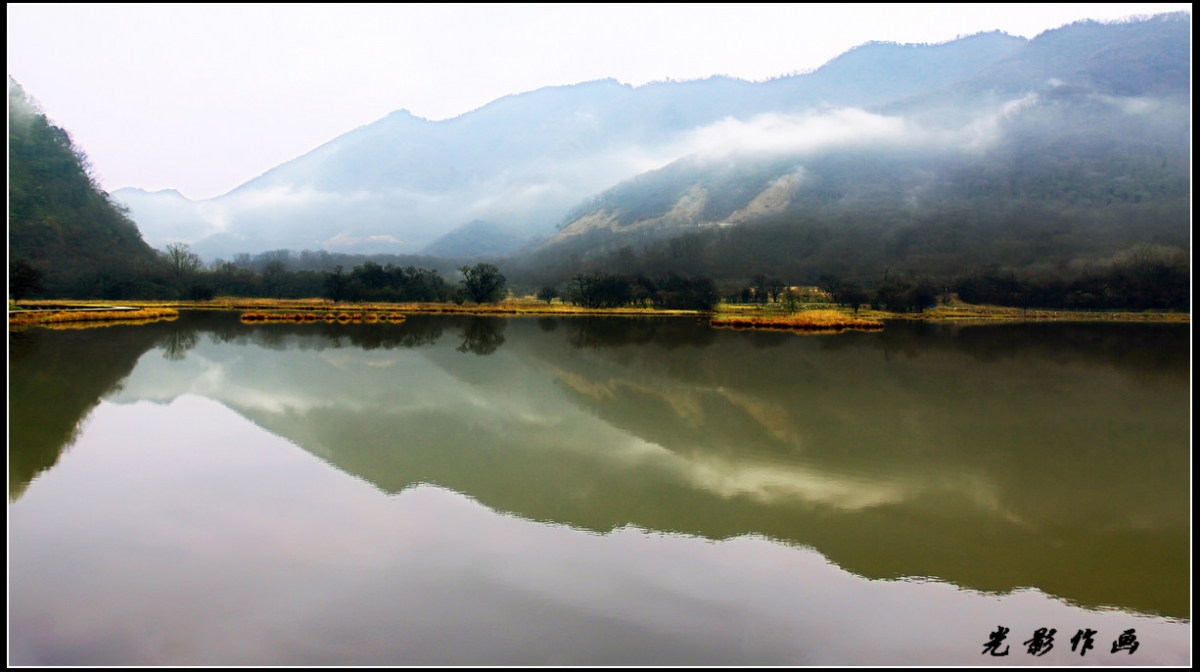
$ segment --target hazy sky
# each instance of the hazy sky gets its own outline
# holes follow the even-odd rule
[[[177,189],[193,200],[215,196],[348,131],[402,108],[432,120],[451,118],[509,94],[609,77],[634,85],[665,79],[687,80],[722,74],[753,80],[813,69],[852,47],[868,41],[940,42],[983,31],[998,30],[1027,37],[1081,18],[1110,19],[1191,8],[1189,3],[1034,5],[834,5],[443,6],[381,5],[285,6],[8,5],[8,71],[89,154],[105,188]]]

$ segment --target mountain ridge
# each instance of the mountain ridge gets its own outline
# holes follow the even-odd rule
[[[671,262],[723,278],[750,277],[762,263],[795,282],[814,282],[822,272],[862,278],[870,266],[926,274],[963,274],[980,267],[1029,268],[1103,261],[1139,243],[1186,248],[1189,239],[1190,167],[1190,98],[1180,71],[1190,51],[1190,21],[1182,16],[1168,20],[1109,24],[1084,22],[1049,31],[976,74],[943,89],[897,101],[856,117],[837,111],[761,118],[727,126],[726,133],[740,136],[739,152],[691,156],[621,183],[577,204],[534,254],[518,260],[538,282],[557,283],[579,266],[620,269],[624,272],[663,272]],[[913,229],[936,219],[938,232],[918,234],[948,262],[901,257],[897,238],[917,236]],[[706,251],[685,262],[655,244],[701,234]],[[850,260],[844,251],[811,256],[814,234],[834,247],[856,246],[870,263]],[[757,219],[774,228],[775,248],[765,249],[766,234],[739,226]],[[680,206],[702,188],[708,203],[683,218]],[[965,254],[962,240],[979,235],[993,242]],[[823,144],[811,138],[836,136],[840,121],[854,128],[841,139]],[[1044,250],[1034,258],[1006,252],[1018,248]],[[1066,241],[1052,250],[1036,240],[1055,238]],[[792,175],[788,194],[772,186]],[[869,227],[871,243],[851,242]],[[783,260],[789,253],[794,259],[813,258],[808,266]],[[747,247],[759,250],[750,257],[730,250]]]
[[[207,221],[214,232],[192,226],[194,246],[209,256],[280,247],[333,249],[341,239],[348,250],[365,249],[368,237],[390,236],[393,251],[418,249],[465,223],[479,219],[498,222],[526,236],[549,230],[575,202],[623,179],[670,161],[678,153],[681,134],[728,117],[742,117],[764,110],[793,110],[824,104],[880,102],[869,86],[833,83],[829,68],[851,68],[838,59],[862,60],[866,52],[839,57],[812,73],[756,82],[720,77],[682,82],[659,82],[633,87],[609,78],[506,96],[455,118],[432,122],[400,111],[342,135],[214,199],[199,202],[175,218]],[[926,55],[935,65],[913,76],[910,87],[932,87],[959,76],[964,63],[988,63],[1024,40],[997,33],[987,33],[936,46],[872,46],[869,51],[902,51]],[[128,205],[153,241],[167,241],[159,232],[174,225],[167,216],[147,214],[143,196],[129,189],[113,192]],[[326,225],[332,218],[346,223],[337,231]],[[962,57],[969,50],[975,61]]]

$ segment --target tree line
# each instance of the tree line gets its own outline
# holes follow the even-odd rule
[[[670,271],[654,279],[644,275],[626,275],[598,271],[577,273],[566,284],[566,291],[561,294],[562,299],[580,306],[597,309],[633,306],[672,310],[687,310],[712,311],[721,298],[715,280],[701,275],[688,278]],[[537,293],[538,298],[548,302],[560,296],[560,292],[554,286],[543,286]]]
[[[172,243],[159,252],[153,263],[129,267],[114,266],[99,273],[78,276],[70,283],[47,283],[45,272],[25,259],[14,259],[9,266],[9,295],[16,300],[34,297],[68,297],[79,298],[207,301],[217,296],[292,299],[323,297],[336,301],[491,303],[507,298],[507,281],[494,264],[481,263],[459,267],[460,282],[449,282],[435,269],[365,261],[348,272],[339,264],[329,271],[290,268],[295,257],[283,250],[254,256],[238,255],[233,262],[219,259],[208,265],[184,243]]]
[[[1029,202],[1000,204],[991,209],[952,209],[918,214],[901,210],[883,210],[857,218],[815,208],[771,217],[735,227],[708,227],[664,239],[585,248],[545,250],[511,262],[513,274],[522,284],[560,286],[581,272],[656,277],[667,272],[711,277],[738,290],[723,292],[727,299],[744,302],[776,301],[781,287],[822,285],[823,279],[838,280],[842,294],[859,297],[858,304],[914,310],[923,305],[931,286],[936,297],[956,293],[966,302],[1045,308],[1189,310],[1190,276],[1186,202],[1111,206],[1101,211],[1052,207]]]
[[[1091,265],[1067,274],[1060,272],[1018,272],[996,268],[985,269],[949,278],[884,273],[881,278],[867,283],[828,275],[822,277],[819,285],[838,304],[857,309],[864,305],[896,312],[919,312],[953,296],[968,304],[986,304],[1012,307],[1075,310],[1147,310],[1190,311],[1190,275],[1186,256],[1182,251],[1146,245],[1108,264]]]

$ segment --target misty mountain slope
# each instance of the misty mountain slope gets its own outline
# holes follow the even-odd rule
[[[880,111],[932,124],[963,123],[986,109],[1033,93],[1044,94],[1063,87],[1105,97],[1132,98],[1181,98],[1190,104],[1191,18],[1186,12],[1155,16],[1149,20],[1113,23],[1083,21],[1042,33],[1028,44],[932,96],[922,94],[883,106]]]
[[[889,265],[921,272],[964,273],[974,265],[1041,265],[1105,257],[1140,242],[1187,247],[1189,239],[1190,171],[1189,16],[1116,24],[1081,23],[1045,33],[962,82],[872,110],[824,110],[795,115],[761,115],[741,124],[727,121],[691,156],[624,182],[578,204],[537,252],[521,261],[528,267],[545,269],[543,282],[569,271],[568,258],[592,264],[622,264],[614,254],[625,248],[635,251],[660,240],[696,233],[714,249],[689,261],[695,272],[749,274],[754,255],[779,257],[777,268],[856,274],[880,272]],[[917,236],[942,251],[909,257],[901,240],[925,224],[934,227]],[[814,255],[814,235],[827,241],[826,260],[803,266],[792,262]],[[739,230],[761,224],[775,227],[775,247],[765,251],[760,233]],[[738,261],[728,261],[739,238],[750,240]],[[622,252],[625,268],[640,269]],[[671,255],[653,255],[660,266]],[[780,247],[785,238],[801,248]],[[864,252],[851,263],[853,249]]]
[[[868,44],[841,56],[815,72],[753,83],[720,76],[701,81],[653,83],[635,88],[610,80],[556,87],[505,97],[454,119],[432,122],[401,111],[348,133],[217,198],[190,204],[136,190],[119,190],[113,195],[126,203],[153,245],[182,238],[208,257],[281,248],[369,252],[409,252],[419,250],[458,227],[478,219],[518,237],[550,232],[575,203],[620,181],[693,153],[704,128],[767,113],[795,113],[820,107],[877,106],[944,87],[1010,54],[1025,40],[993,32],[939,45]]]
[[[448,258],[501,257],[525,243],[525,237],[514,234],[502,227],[480,220],[476,220],[455,229],[442,236],[424,248],[423,253],[437,257]]]
[[[852,49],[813,72],[803,86],[794,77],[772,81],[781,89],[803,88],[797,94],[815,96],[813,102],[837,100],[839,105],[869,107],[908,96],[937,90],[972,76],[1019,51],[1028,41],[996,31],[960,38],[951,42],[933,45],[901,45],[883,42],[871,42]],[[936,52],[936,60],[930,57]]]
[[[8,251],[10,260],[27,262],[43,274],[42,296],[74,295],[82,297],[102,294],[122,277],[128,277],[129,270],[144,271],[158,263],[154,251],[144,242],[138,229],[94,182],[89,174],[87,156],[73,142],[67,131],[51,124],[11,76],[8,80]]]
[[[1047,31],[1010,56],[988,66],[972,78],[971,85],[984,84],[1016,93],[1032,81],[1058,79],[1066,83],[1087,87],[1099,94],[1117,96],[1159,96],[1186,91],[1190,85],[1190,63],[1191,23],[1190,14],[1177,13],[1158,16],[1148,20],[1113,23],[1085,21]]]

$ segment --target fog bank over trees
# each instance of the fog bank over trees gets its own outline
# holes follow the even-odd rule
[[[627,274],[704,273],[728,283],[743,283],[758,273],[778,277],[788,284],[817,285],[824,277],[876,287],[886,278],[926,279],[946,289],[969,277],[972,296],[1033,293],[1057,304],[1072,305],[1066,294],[1092,295],[1074,303],[1099,307],[1121,302],[1097,297],[1142,295],[1135,303],[1146,308],[1187,305],[1191,193],[1190,14],[1117,24],[1079,23],[1046,33],[975,75],[932,94],[907,99],[872,112],[839,110],[726,121],[702,134],[706,150],[619,184],[577,205],[540,248],[514,258],[514,277],[535,285],[556,285],[583,271],[602,270]],[[1117,277],[1162,277],[1164,296],[1151,299],[1152,288],[1133,289]],[[982,291],[1002,276],[1026,289]],[[1155,272],[1125,273],[1134,257],[1143,270],[1152,258]]]

